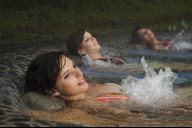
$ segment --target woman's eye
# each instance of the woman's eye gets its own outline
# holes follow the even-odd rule
[[[75,64],[73,64],[73,68],[76,68],[78,66]]]
[[[70,75],[70,73],[67,73],[64,77],[64,79],[67,79]]]
[[[94,36],[91,36],[87,38],[84,42],[86,42],[90,41],[93,37]]]
[[[89,40],[89,38],[84,41],[84,42],[88,42]]]

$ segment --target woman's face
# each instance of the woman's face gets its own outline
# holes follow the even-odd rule
[[[90,32],[85,31],[83,40],[81,44],[81,50],[85,51],[83,52],[90,54],[88,53],[95,52],[99,52],[101,47],[100,46],[98,42],[95,37],[91,36],[93,35],[89,33]]]
[[[150,43],[155,37],[154,33],[149,29],[147,28],[141,28],[143,29],[139,29],[137,32],[140,39],[144,42]]]
[[[68,96],[73,96],[78,95],[85,92],[88,88],[88,84],[85,79],[82,73],[78,67],[74,64],[72,60],[71,60],[67,57],[63,56],[62,59],[62,67],[63,67],[61,71],[58,76],[56,83],[56,90],[61,94],[59,95]]]

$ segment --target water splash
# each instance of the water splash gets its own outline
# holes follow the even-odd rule
[[[176,96],[177,95],[173,93],[173,83],[177,76],[178,75],[173,72],[172,72],[170,68],[166,68],[164,72],[162,69],[158,71],[160,72],[158,73],[156,73],[153,68],[149,67],[148,65],[145,61],[144,56],[141,60],[141,62],[146,73],[144,79],[139,79],[135,77],[128,75],[127,78],[122,80],[121,84],[125,94],[130,96],[132,98],[130,99],[139,103],[139,104],[151,106],[156,107],[171,105],[173,102]]]
[[[187,50],[192,49],[192,44],[189,42],[184,41],[183,37],[184,33],[184,29],[182,29],[181,32],[176,35],[176,37],[170,42],[173,42],[173,46],[172,49],[175,50],[179,51],[180,50]]]

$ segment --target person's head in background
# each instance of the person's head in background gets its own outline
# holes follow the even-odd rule
[[[153,45],[159,44],[160,42],[155,36],[155,35],[152,30],[147,27],[137,25],[133,30],[131,39],[131,43],[136,44],[143,44],[147,45],[148,48],[153,49]]]
[[[68,37],[67,42],[67,48],[70,54],[74,55],[78,55],[82,56],[86,54],[88,54],[91,58],[96,59],[97,59],[102,57],[100,51],[101,46],[100,45],[95,37],[90,33],[83,29],[79,29],[73,33]]]
[[[36,92],[41,94],[54,96],[62,98],[66,100],[76,100],[81,99],[85,97],[85,92],[88,88],[88,84],[84,78],[83,74],[78,67],[74,64],[72,60],[68,58],[64,52],[50,52],[38,56],[31,62],[26,73],[25,80],[25,84],[24,89],[25,93],[30,92]]]
[[[101,47],[99,43],[95,37],[90,33],[83,29],[79,29],[73,33],[68,37],[67,42],[67,48],[70,54],[73,55],[78,55],[82,57],[83,59],[83,56],[88,55],[91,59],[96,60],[98,60],[105,63],[105,64],[109,64],[120,65],[126,64],[126,60],[125,62],[122,58],[116,57],[112,57],[108,58],[103,56],[100,51]],[[94,61],[92,64],[93,68],[94,67],[99,65],[95,63],[98,61]]]

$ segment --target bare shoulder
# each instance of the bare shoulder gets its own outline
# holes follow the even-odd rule
[[[105,94],[114,93],[122,93],[122,90],[120,85],[115,84],[111,83],[106,83],[108,84],[102,84],[90,85],[90,87],[87,91],[86,94],[89,96],[94,97],[92,98],[98,97]]]

